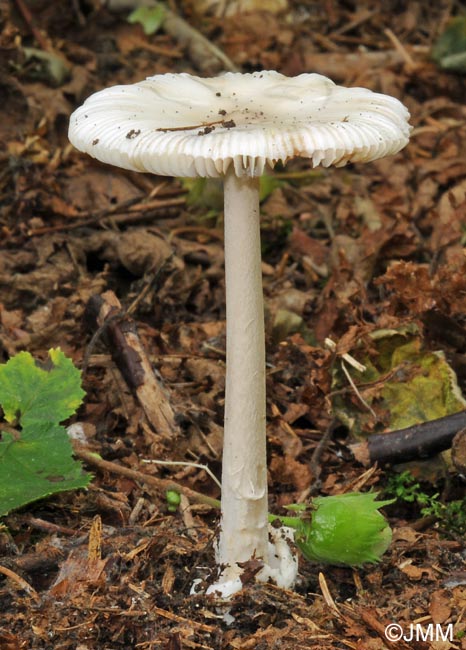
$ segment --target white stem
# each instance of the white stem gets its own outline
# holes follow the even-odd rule
[[[225,177],[225,271],[227,323],[225,411],[221,507],[222,511],[221,530],[218,551],[218,562],[227,566],[223,578],[238,576],[241,571],[236,563],[246,561],[254,556],[268,562],[268,546],[265,396],[265,348],[259,210],[259,178],[238,177],[230,170]]]

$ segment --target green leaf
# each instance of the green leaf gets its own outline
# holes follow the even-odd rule
[[[83,472],[81,464],[72,458],[72,447],[64,427],[58,423],[73,414],[81,403],[84,393],[80,385],[80,373],[60,349],[51,349],[49,353],[50,365],[48,369],[39,367],[29,353],[21,352],[0,367],[0,400],[7,422],[17,421],[16,430],[12,432],[10,427],[0,428],[0,516],[33,501],[55,493],[86,486],[91,477]]]
[[[60,492],[87,486],[91,477],[83,473],[81,464],[72,458],[72,448],[65,429],[59,425],[45,424],[23,429],[20,440],[16,440],[9,434],[2,433],[2,440],[0,444],[0,516],[5,515],[12,510],[44,497]]]
[[[53,87],[58,87],[65,83],[71,76],[70,68],[68,64],[61,55],[54,52],[47,52],[36,48],[24,47],[23,52],[26,63],[24,70],[27,77],[38,80],[44,81]]]
[[[74,413],[81,403],[84,393],[80,385],[80,372],[60,349],[53,349],[48,352],[52,366],[49,371],[38,366],[32,356],[26,352],[21,352],[0,367],[0,403],[3,408],[6,421],[11,422],[18,418],[23,427],[33,423],[50,422],[59,423]]]
[[[283,187],[286,183],[275,176],[265,174],[260,177],[260,200],[261,202],[268,198],[273,191],[278,188]]]
[[[165,8],[160,4],[152,7],[142,6],[135,9],[128,17],[128,22],[132,24],[137,23],[141,24],[146,35],[151,35],[157,32],[163,23],[165,16]]]
[[[432,57],[442,68],[458,72],[466,72],[466,16],[460,16],[452,20],[447,26],[434,45],[432,52]]]
[[[300,517],[279,517],[280,521],[296,530],[295,537],[296,544],[308,560],[339,565],[360,566],[364,564],[379,561],[391,542],[392,533],[389,525],[379,509],[395,500],[376,501],[377,493],[368,493],[349,493],[341,495],[314,498],[309,506],[294,504],[288,508],[300,512]]]
[[[183,178],[181,182],[183,189],[188,191],[186,199],[188,206],[204,210],[210,210],[218,214],[223,210],[224,204],[223,184],[221,180],[217,178],[207,178],[199,177],[197,178]]]

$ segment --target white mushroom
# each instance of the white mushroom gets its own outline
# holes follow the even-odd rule
[[[344,165],[349,162],[370,161],[397,152],[407,144],[410,131],[407,109],[396,99],[364,89],[340,87],[321,75],[307,73],[290,79],[274,70],[249,74],[227,73],[215,78],[201,78],[183,74],[156,75],[134,85],[112,87],[94,94],[71,115],[69,138],[77,148],[104,162],[131,170],[162,175],[193,177],[223,177],[225,197],[225,260],[227,327],[227,358],[222,486],[222,519],[217,561],[223,568],[217,587],[225,594],[240,587],[241,563],[255,557],[264,561],[264,570],[258,574],[259,579],[272,579],[283,586],[290,586],[296,574],[295,562],[289,553],[281,552],[282,568],[276,569],[276,557],[268,540],[265,390],[265,349],[260,244],[259,178],[265,169],[298,156],[310,159],[312,166]]]

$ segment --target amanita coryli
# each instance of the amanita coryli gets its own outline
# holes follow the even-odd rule
[[[226,594],[241,588],[239,564],[254,558],[263,560],[264,568],[256,575],[259,580],[272,579],[281,586],[290,587],[296,575],[296,563],[289,553],[287,545],[268,541],[265,388],[265,352],[260,237],[259,179],[265,170],[296,157],[308,158],[312,166],[342,166],[349,162],[367,162],[398,152],[407,144],[410,131],[408,111],[397,99],[365,89],[340,87],[319,74],[302,74],[291,79],[273,70],[246,74],[226,73],[214,78],[199,78],[185,73],[157,75],[135,84],[115,86],[96,93],[71,115],[69,137],[74,146],[103,162],[134,171],[181,177],[220,177],[224,178],[225,264],[227,335],[225,413],[222,482],[222,517],[216,562],[223,568],[215,588]]]

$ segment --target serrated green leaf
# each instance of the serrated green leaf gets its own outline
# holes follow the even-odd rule
[[[74,413],[81,403],[84,393],[80,384],[80,375],[79,371],[60,349],[53,349],[48,352],[52,364],[50,370],[40,368],[29,353],[21,352],[0,367],[0,403],[3,408],[6,420],[11,423],[16,419],[20,420],[21,426],[25,427],[29,424],[44,422],[52,422],[59,423]]]
[[[28,427],[22,430],[20,439],[16,440],[11,434],[2,433],[2,440],[0,444],[0,516],[4,516],[12,510],[44,497],[60,492],[87,486],[91,477],[84,473],[80,462],[73,459],[71,445],[64,426],[49,424],[42,424]]]
[[[50,365],[47,369],[39,367],[29,353],[21,352],[0,367],[0,400],[7,422],[15,422],[16,429],[12,432],[10,427],[3,430],[0,423],[0,516],[28,503],[55,493],[87,486],[90,480],[90,475],[83,473],[81,463],[72,458],[72,448],[65,428],[58,423],[74,413],[81,403],[84,393],[80,384],[80,373],[60,349],[51,349],[49,353]]]

